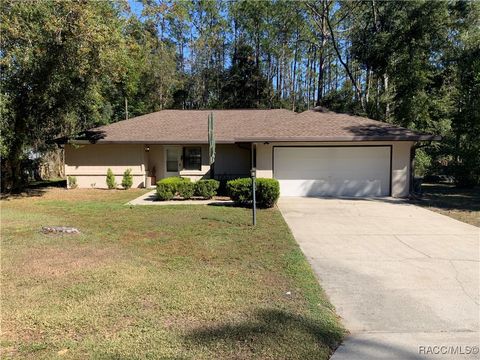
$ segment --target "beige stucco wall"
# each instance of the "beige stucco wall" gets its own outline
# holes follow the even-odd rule
[[[145,153],[143,145],[137,144],[128,145],[122,144],[71,145],[67,144],[65,147],[65,172],[66,176],[76,176],[78,187],[83,188],[95,187],[98,188],[106,188],[106,177],[107,169],[111,168],[116,178],[117,184],[120,184],[123,176],[123,172],[128,168],[132,169],[133,181],[133,187],[143,187],[145,179]]]
[[[100,188],[106,188],[106,171],[110,167],[116,176],[117,184],[121,183],[123,173],[127,168],[131,168],[134,181],[133,187],[144,187],[146,176],[155,166],[155,173],[157,181],[165,176],[165,145],[148,145],[149,151],[145,152],[145,145],[139,144],[118,144],[77,145],[65,145],[65,176],[76,176],[79,188],[95,187]],[[397,197],[407,196],[409,192],[410,172],[410,149],[414,142],[398,142],[373,142],[311,143],[291,143],[291,146],[306,145],[392,145],[392,196]],[[235,144],[228,145],[220,144],[217,148],[217,153],[215,169],[217,175],[228,174],[247,175],[250,167],[250,151]],[[258,143],[257,148],[257,177],[273,178],[273,145],[287,145],[287,143]],[[208,164],[208,145],[202,145],[202,165],[201,170],[181,170],[179,175],[191,178],[194,181],[209,177],[210,168]]]
[[[155,182],[159,180],[164,177],[165,167],[165,150],[163,145],[147,145],[149,150],[146,154],[146,171],[149,177],[154,175],[153,184],[147,182],[147,186],[154,186]]]
[[[410,153],[411,147],[415,144],[412,142],[393,142],[392,167],[392,196],[397,197],[405,197],[409,195],[410,179]]]
[[[65,145],[65,170],[66,176],[76,176],[78,187],[83,188],[95,187],[98,188],[106,188],[106,173],[108,168],[111,168],[116,178],[117,183],[120,184],[122,179],[123,173],[128,168],[132,169],[132,173],[134,181],[133,187],[143,187],[147,182],[147,186],[152,186],[149,176],[155,175],[157,181],[165,176],[166,171],[165,152],[166,145],[120,144],[89,144],[85,145]],[[190,146],[201,146],[202,150],[202,163],[201,170],[180,170],[179,175],[190,178],[194,181],[204,178],[208,178],[210,169],[208,155],[208,145],[187,145]],[[184,147],[179,145],[178,147],[180,151]],[[231,156],[229,161],[235,161]],[[146,147],[150,150],[145,151]]]
[[[373,142],[344,142],[302,143],[291,144],[291,146],[312,145],[321,145],[325,146],[338,145],[353,145],[357,146],[372,145],[392,145],[392,197],[403,197],[408,196],[409,192],[410,174],[410,149],[414,142],[405,141],[383,142],[371,141]],[[273,156],[273,146],[281,145],[284,146],[290,145],[287,143],[260,143],[256,145],[257,149],[257,161],[256,165],[257,171],[257,177],[273,178],[273,166],[272,162]]]

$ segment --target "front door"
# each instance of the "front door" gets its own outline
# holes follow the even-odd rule
[[[169,146],[165,148],[165,177],[178,176],[181,164],[181,147],[177,146]]]

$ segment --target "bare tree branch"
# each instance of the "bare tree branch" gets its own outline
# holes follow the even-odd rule
[[[358,98],[359,98],[363,110],[365,110],[365,105],[363,96],[361,91],[350,69],[343,59],[338,46],[332,26],[330,20],[329,7],[327,7],[326,12],[326,20],[329,31],[332,44],[337,55],[338,59],[344,68],[347,74],[353,85]]]

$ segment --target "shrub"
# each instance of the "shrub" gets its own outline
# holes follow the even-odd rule
[[[166,184],[158,184],[157,182],[157,190],[156,188],[157,198],[162,201],[171,200],[175,194],[172,188]]]
[[[178,191],[178,195],[184,199],[189,199],[193,196],[195,187],[195,184],[189,181],[191,180],[189,178],[188,181],[184,181],[179,184]]]
[[[109,167],[107,171],[106,182],[108,189],[115,189],[117,184],[116,185],[115,177],[112,170]]]
[[[251,203],[252,199],[252,184],[250,178],[242,178],[238,179],[227,181],[227,191],[232,200],[236,203],[240,205],[247,205]]]
[[[191,183],[189,178],[174,177],[170,177],[161,180],[157,182],[157,197],[161,200],[169,200],[173,198],[177,194],[185,198],[190,198],[193,194],[193,184]],[[190,185],[184,185],[188,183]]]
[[[280,189],[278,181],[276,179],[262,178],[258,178],[256,184],[256,197],[257,203],[260,207],[269,208],[273,207],[276,203],[279,197],[280,193]]]
[[[256,200],[257,206],[264,208],[269,208],[274,206],[278,199],[280,193],[278,181],[274,179],[258,178],[256,181]],[[227,189],[230,196],[235,203],[242,205],[251,205],[252,201],[252,180],[249,178],[242,178],[240,179],[232,180],[227,183]]]
[[[123,188],[128,189],[129,189],[132,187],[133,183],[133,177],[131,174],[132,169],[126,169],[123,175],[122,182],[121,184]]]
[[[78,187],[77,180],[75,176],[68,176],[68,182],[69,188],[74,189]]]
[[[220,185],[219,181],[212,179],[208,179],[206,180],[200,180],[195,183],[194,182],[195,187],[195,191],[194,192],[195,196],[198,196],[206,199],[210,199],[211,198],[217,194],[217,191]]]

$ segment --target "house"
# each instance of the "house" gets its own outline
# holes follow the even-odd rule
[[[133,118],[90,130],[65,144],[65,175],[75,176],[79,187],[106,187],[105,178],[108,168],[112,169],[119,184],[125,169],[131,168],[135,187],[153,186],[159,179],[172,176],[182,176],[196,180],[213,176],[218,179],[226,179],[249,176],[253,165],[257,171],[257,177],[274,178],[279,179],[282,196],[348,196],[359,197],[382,196],[404,197],[409,194],[412,163],[411,154],[416,142],[438,140],[437,136],[422,134],[400,127],[362,117],[336,113],[319,108],[298,114],[285,109],[263,110],[213,110],[215,120],[216,158],[213,166],[209,166],[208,116],[212,110],[165,110]]]

